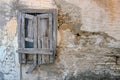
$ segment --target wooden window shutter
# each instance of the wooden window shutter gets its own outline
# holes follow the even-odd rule
[[[44,54],[46,53],[44,53],[40,55],[39,53],[38,58],[38,64],[42,64],[51,63],[53,62],[53,33],[52,18],[52,14],[41,14],[37,16],[38,18],[38,48],[42,50],[43,49],[45,49],[50,50],[50,54],[46,55]]]
[[[44,64],[53,63],[55,59],[56,43],[56,28],[57,30],[56,25],[56,14],[55,10],[39,10],[41,11],[37,10],[38,11],[34,10],[24,10],[20,12],[19,11],[18,22],[18,39],[19,47],[18,51],[19,55],[19,60],[21,64],[31,64],[31,65],[27,72],[29,73],[30,72],[34,69],[36,65],[40,65]],[[32,11],[34,12],[31,12]]]
[[[21,63],[25,63],[28,62],[29,63],[26,59],[26,57],[32,56],[30,55],[28,56],[27,54],[32,54],[33,55],[35,50],[37,47],[37,38],[36,40],[37,36],[37,33],[35,33],[37,30],[36,21],[35,23],[36,18],[32,15],[26,14],[22,14],[21,18],[21,22],[20,31],[21,32],[20,35],[20,39],[21,39],[19,44],[21,44],[20,49],[19,47],[18,51],[21,55],[21,59],[20,57],[21,61],[20,59]],[[35,61],[34,62],[35,64],[36,59],[35,55],[36,56],[35,54],[34,56],[34,60],[32,61],[31,62]]]

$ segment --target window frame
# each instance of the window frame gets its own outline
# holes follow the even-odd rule
[[[19,24],[23,22],[21,22],[22,18],[21,20],[22,16],[22,14],[33,13],[47,14],[52,14],[52,16],[53,22],[52,20],[53,28],[53,43],[54,41],[53,47],[53,51],[54,55],[53,53],[54,57],[55,60],[55,57],[57,43],[57,9],[19,9],[17,16],[18,18],[17,17],[18,21],[17,19],[18,23],[18,51],[17,52],[21,54],[19,54],[19,62],[21,63],[25,63],[26,60],[22,60],[21,58],[22,54],[23,54],[25,53],[20,53],[21,52],[24,50],[20,49],[21,47],[21,43],[20,45],[21,41],[21,37],[20,39],[21,33],[20,31],[22,31],[20,27],[21,26],[23,25]],[[42,50],[36,49],[34,53],[35,54],[40,54],[41,52],[45,52],[45,51],[49,54],[52,54],[50,52],[52,51],[47,50]],[[29,49],[26,49],[26,51],[29,50],[28,52],[26,52],[27,54],[31,54],[29,53],[27,53],[31,51]]]

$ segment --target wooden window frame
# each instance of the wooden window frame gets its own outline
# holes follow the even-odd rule
[[[41,56],[39,56],[40,55],[44,55],[42,54],[46,55],[43,57],[49,57],[50,59],[50,63],[53,63],[55,59],[56,48],[57,42],[57,10],[55,9],[20,9],[18,12],[17,18],[18,24],[18,48],[17,52],[19,53],[19,60],[20,64],[26,64],[26,57],[25,55],[27,54],[32,55],[30,54],[34,55],[33,57],[34,61],[32,66],[32,70],[31,68],[27,70],[29,71],[27,72],[31,72],[36,65],[39,64],[37,65],[43,64],[47,64],[44,62],[40,62],[39,59]],[[26,18],[22,16],[25,15],[23,16],[30,17],[31,17],[31,19],[34,19],[35,22],[36,19],[37,18],[33,18],[31,16],[25,14],[35,14],[33,13],[38,14],[51,14],[52,18],[52,27],[53,35],[52,35],[53,37],[52,42],[49,43],[52,44],[52,48],[50,45],[50,50],[48,49],[38,49],[36,45],[39,43],[37,42],[36,41],[37,38],[33,40],[35,40],[36,43],[34,43],[34,47],[33,49],[31,48],[24,48],[21,46],[24,46],[24,44],[21,44],[21,41],[23,41],[21,37],[21,33],[23,33],[20,31],[24,30],[23,25],[25,25],[24,20],[23,22],[23,17],[24,19]],[[39,16],[36,16],[40,18],[44,17],[46,17],[42,15],[42,16],[37,15]],[[37,25],[38,23],[36,23],[36,22],[32,25]],[[33,35],[38,37],[38,36],[37,34],[33,34]],[[37,31],[34,27],[34,32]],[[22,36],[25,36],[25,34],[22,34]],[[38,64],[37,62],[37,59],[38,59]],[[51,26],[50,23],[49,26]],[[50,29],[49,33],[51,31]],[[37,58],[37,54],[38,56],[38,58]],[[45,56],[47,55],[48,55],[50,56]],[[22,25],[22,29],[21,27]],[[28,38],[27,40],[29,40]],[[53,51],[53,55],[52,53]],[[22,58],[23,56],[23,60]],[[49,18],[49,15],[48,16]],[[49,19],[50,21],[50,18]]]

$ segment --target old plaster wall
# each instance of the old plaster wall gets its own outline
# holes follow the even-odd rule
[[[0,80],[21,80],[19,79],[26,80],[105,80],[119,80],[120,76],[120,57],[119,59],[120,51],[120,30],[119,32],[120,26],[120,9],[119,11],[120,4],[119,6],[120,2],[119,0],[28,0],[0,0]],[[58,11],[58,28],[57,32],[58,34],[57,43],[57,47],[56,60],[54,64],[46,65],[40,65],[42,66],[36,68],[32,73],[28,74],[25,73],[28,68],[29,65],[23,65],[21,71],[18,59],[18,53],[16,53],[17,47],[18,46],[17,41],[17,21],[16,14],[19,9],[19,8],[23,8],[42,9],[56,8]],[[22,71],[22,76],[21,74],[20,76],[21,72]]]

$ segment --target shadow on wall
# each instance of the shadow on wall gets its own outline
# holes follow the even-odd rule
[[[0,74],[0,80],[4,80],[4,75],[1,71]]]
[[[76,76],[68,76],[64,79],[67,80],[120,80],[120,76],[115,76],[111,74],[110,73],[105,71],[101,73],[96,74],[95,72],[89,71],[85,71],[87,72],[83,72],[79,74]]]

